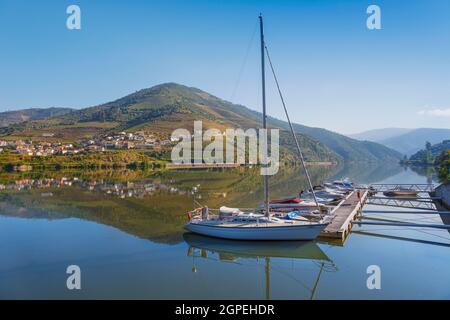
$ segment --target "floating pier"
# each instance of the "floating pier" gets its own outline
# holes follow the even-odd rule
[[[375,197],[377,196],[368,198],[367,204],[377,205],[381,206],[390,207],[405,208],[423,210],[434,210],[435,206],[433,200],[423,200],[426,198],[416,198],[410,197],[412,198],[388,197]]]
[[[390,210],[363,210],[362,213],[371,213],[390,214],[408,214],[408,215],[412,214],[429,215],[427,214],[438,215],[436,214],[443,215],[449,215],[450,211],[440,211],[436,210],[422,211],[414,210],[416,211],[410,211],[404,210],[400,211]]]
[[[350,222],[353,224],[362,225],[388,226],[407,227],[431,228],[438,229],[443,229],[450,230],[450,225],[440,224],[427,224],[417,223],[397,222],[371,222],[355,221]]]
[[[374,184],[367,187],[360,187],[353,191],[332,210],[332,222],[321,232],[320,237],[323,239],[334,239],[339,242],[343,243],[350,232],[353,225],[369,225],[426,228],[450,230],[450,225],[448,220],[450,213],[440,206],[442,194],[436,194],[434,185],[430,184]],[[362,221],[356,218],[363,218],[363,213],[376,213],[397,215],[398,214],[419,214],[440,215],[444,224],[429,224],[372,218],[380,221]],[[410,189],[430,196],[398,197],[389,197],[377,196],[378,193],[401,187]],[[414,210],[362,210],[365,204],[412,209]]]
[[[432,184],[371,184],[370,186],[370,190],[376,192],[382,192],[389,191],[393,189],[395,189],[402,188],[416,191],[420,193],[427,193],[434,192],[435,186]]]
[[[440,200],[439,197],[434,196],[435,186],[432,184],[370,184],[369,189],[371,194],[367,202],[369,204],[390,207],[407,208],[425,210],[435,210],[434,201],[436,200]],[[378,193],[383,193],[387,191],[395,190],[398,189],[404,189],[418,192],[418,195],[405,197],[399,196],[387,197],[389,196],[377,196]]]
[[[352,225],[351,223],[355,218],[361,211],[368,197],[369,191],[368,189],[359,189],[352,192],[333,209],[332,213],[332,222],[321,232],[320,237],[327,238],[341,239],[343,242],[349,233],[351,229]]]

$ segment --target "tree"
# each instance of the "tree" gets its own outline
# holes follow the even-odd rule
[[[450,150],[445,150],[447,151],[443,151],[441,155],[439,160],[440,164],[439,173],[439,178],[441,182],[446,183],[450,183]]]
[[[431,150],[432,148],[431,142],[427,141],[425,147],[425,163],[428,164],[433,164],[434,162],[434,158]]]

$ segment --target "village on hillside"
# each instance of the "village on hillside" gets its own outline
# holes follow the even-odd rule
[[[18,140],[12,141],[4,140],[0,140],[0,152],[33,156],[69,155],[82,154],[96,152],[101,152],[109,150],[122,149],[152,150],[159,151],[164,147],[172,144],[178,141],[177,139],[160,139],[151,134],[144,131],[138,131],[133,133],[122,132],[100,136],[95,138],[82,140],[76,143],[50,142],[46,141]],[[45,133],[41,138],[53,138],[53,134]]]

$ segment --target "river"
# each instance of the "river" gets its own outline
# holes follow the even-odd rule
[[[253,244],[212,239],[186,234],[183,229],[187,212],[197,202],[216,209],[219,205],[250,207],[260,204],[262,197],[261,177],[252,168],[219,170],[154,173],[128,171],[102,172],[52,172],[0,174],[0,299],[103,299],[107,298],[170,299],[450,299],[450,234],[445,230],[371,226],[356,226],[344,244],[323,241]],[[346,176],[358,183],[424,183],[435,182],[431,173],[416,171],[393,164],[370,165],[355,164],[338,167],[310,167],[314,184]],[[275,197],[294,195],[306,186],[301,168],[286,168],[271,178],[271,195]],[[438,215],[404,215],[397,217],[372,213],[369,217],[413,221],[442,223]],[[81,290],[67,290],[68,265],[78,265],[81,270]],[[381,289],[368,289],[368,266],[379,266]]]

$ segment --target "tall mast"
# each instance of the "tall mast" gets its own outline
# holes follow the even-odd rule
[[[261,53],[261,62],[262,84],[262,97],[263,119],[263,128],[267,130],[266,115],[266,108],[265,85],[265,47],[264,38],[263,19],[261,13],[259,17],[260,25],[260,31]],[[263,175],[264,179],[264,202],[266,211],[265,214],[269,218],[269,194],[268,175]],[[266,141],[266,147],[268,147],[268,141]],[[263,154],[266,155],[267,153],[267,149]],[[268,140],[268,135],[266,135],[266,140]],[[260,146],[261,148],[261,143]]]

